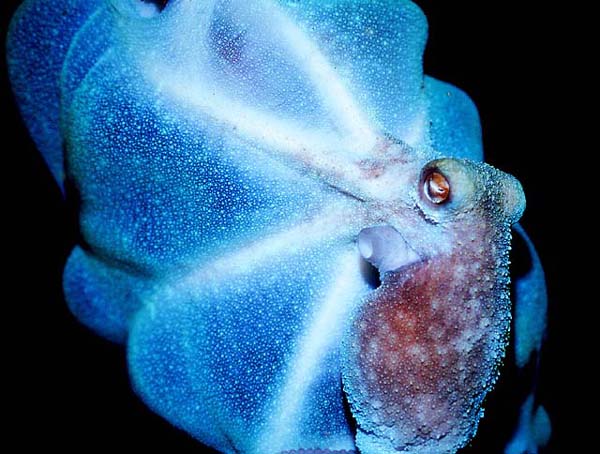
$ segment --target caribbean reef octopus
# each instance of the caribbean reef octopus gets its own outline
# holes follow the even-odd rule
[[[523,191],[517,179],[484,163],[477,109],[463,91],[423,74],[422,56],[427,36],[427,21],[419,8],[407,0],[25,0],[13,18],[8,39],[8,60],[12,85],[24,119],[58,184],[77,202],[80,239],[66,263],[63,282],[67,304],[80,321],[100,335],[126,346],[132,387],[151,409],[201,442],[224,453],[267,454],[293,453],[455,454],[475,436],[487,396],[497,380],[513,325],[516,366],[523,368],[540,349],[545,326],[546,294],[542,268],[532,245],[518,222],[526,205]],[[550,419],[531,391],[504,454],[534,454],[549,439]],[[514,310],[509,296],[511,231],[523,239],[533,262],[531,271],[514,283]]]

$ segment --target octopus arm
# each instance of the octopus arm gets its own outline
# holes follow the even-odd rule
[[[521,225],[516,223],[513,230],[525,246],[525,255],[528,259],[528,267],[523,274],[516,277],[514,284],[515,315],[514,320],[514,339],[515,361],[518,368],[523,371],[530,362],[535,361],[534,368],[535,372],[531,384],[531,389],[520,407],[520,415],[512,436],[505,448],[505,454],[537,454],[540,447],[545,446],[548,442],[552,431],[551,422],[546,410],[540,402],[536,394],[538,383],[542,343],[546,332],[548,303],[544,273],[540,259],[531,240]]]
[[[440,81],[429,76],[425,76],[425,89],[428,105],[430,124],[430,138],[432,147],[440,152],[444,156],[469,159],[476,161],[483,161],[483,150],[482,135],[478,112],[476,106],[467,94],[453,85]]]
[[[12,86],[24,120],[36,144],[58,184],[63,188],[64,177],[63,142],[59,126],[60,122],[60,99],[59,80],[64,61],[73,38],[86,20],[101,4],[102,0],[26,0],[20,7],[12,20],[7,41],[7,57]]]

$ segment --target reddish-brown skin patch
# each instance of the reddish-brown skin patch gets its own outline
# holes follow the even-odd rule
[[[495,378],[498,363],[502,356],[511,309],[502,297],[507,283],[501,270],[497,269],[494,243],[487,230],[479,227],[479,234],[470,234],[470,241],[451,254],[435,257],[384,276],[384,282],[365,305],[354,323],[358,357],[355,362],[360,369],[359,393],[364,396],[359,405],[373,423],[367,430],[377,432],[381,426],[381,436],[393,435],[395,447],[411,446],[405,452],[420,453],[418,446],[439,446],[439,453],[454,452],[468,441],[477,427],[481,402]]]

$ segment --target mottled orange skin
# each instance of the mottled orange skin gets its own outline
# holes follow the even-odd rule
[[[352,406],[355,410],[368,416],[369,424],[362,424],[361,430],[371,433],[391,444],[396,453],[437,454],[454,453],[469,441],[477,429],[483,399],[494,383],[503,354],[510,324],[510,303],[508,297],[507,256],[508,226],[498,229],[484,211],[477,209],[449,223],[447,228],[453,231],[455,244],[449,253],[432,256],[382,276],[382,284],[369,298],[355,316],[351,329],[351,343],[355,348],[356,382],[364,399]]]

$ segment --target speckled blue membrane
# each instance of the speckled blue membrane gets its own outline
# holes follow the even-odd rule
[[[427,34],[426,18],[410,1],[310,1],[204,2],[172,0],[162,10],[139,0],[26,0],[13,19],[8,42],[10,77],[24,120],[60,187],[68,178],[79,198],[82,243],[73,249],[64,272],[66,301],[80,321],[107,339],[126,344],[133,388],[152,409],[202,442],[225,453],[306,452],[350,452],[356,448],[340,381],[341,343],[348,314],[373,290],[357,271],[359,260],[353,239],[364,226],[331,213],[354,213],[356,202],[332,187],[336,173],[324,183],[302,144],[343,143],[331,152],[335,162],[354,162],[347,136],[356,144],[369,143],[369,134],[409,146],[418,162],[443,156],[482,161],[481,129],[475,106],[461,90],[422,74],[422,57]],[[540,263],[529,241],[535,268],[517,284],[516,357],[521,367],[540,346],[546,310],[545,287]],[[507,454],[529,453],[546,430],[544,415],[525,401],[520,426]],[[338,313],[326,304],[336,298],[348,307]],[[371,158],[371,149],[358,150],[360,159]],[[321,329],[322,316],[335,321]]]

